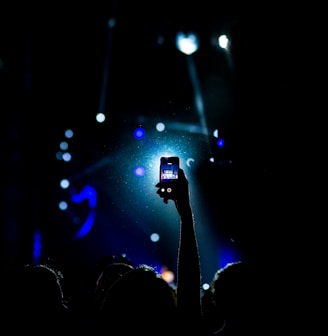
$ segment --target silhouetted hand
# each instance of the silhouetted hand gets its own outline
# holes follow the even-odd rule
[[[156,184],[157,189],[158,187],[157,193],[163,200],[167,204],[169,200],[173,200],[180,215],[182,215],[182,211],[190,208],[189,201],[189,183],[182,168],[179,168],[179,176],[177,180],[172,182],[160,182]]]

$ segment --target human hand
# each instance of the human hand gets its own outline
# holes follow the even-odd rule
[[[170,182],[160,182],[155,185],[158,189],[156,193],[162,198],[163,198],[163,202],[167,204],[169,200],[173,200],[177,205],[177,202],[181,203],[182,202],[188,202],[189,204],[189,184],[184,172],[183,169],[179,168],[179,174],[178,172],[179,177],[176,181]]]

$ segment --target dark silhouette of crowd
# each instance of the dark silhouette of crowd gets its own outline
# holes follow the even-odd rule
[[[201,280],[200,261],[194,219],[189,194],[189,183],[183,170],[179,168],[179,180],[169,183],[165,182],[156,184],[157,193],[163,200],[164,204],[173,201],[180,218],[180,226],[179,247],[177,253],[177,280],[174,286],[163,279],[156,269],[146,264],[134,265],[127,256],[106,256],[100,260],[88,291],[80,297],[72,296],[65,283],[65,277],[58,267],[46,262],[35,265],[24,265],[7,269],[2,278],[3,284],[3,326],[10,328],[11,333],[23,331],[38,334],[61,332],[88,332],[112,335],[129,335],[133,334],[150,335],[181,335],[189,334],[206,336],[221,335],[264,334],[261,312],[261,275],[254,265],[243,261],[233,262],[216,271],[209,289],[204,292],[201,288]]]
[[[21,332],[32,332],[37,335],[43,335],[49,333],[59,333],[65,330],[69,330],[70,323],[72,322],[70,308],[64,292],[64,275],[55,267],[45,263],[35,264],[37,265],[30,264],[16,265],[3,269],[2,280],[1,278],[3,291],[2,302],[2,328],[10,334],[17,334]]]
[[[266,298],[260,296],[265,294],[260,290],[264,281],[260,271],[255,266],[244,261],[230,262],[215,272],[210,288],[204,294],[202,298],[202,304],[204,324],[207,334],[212,335],[245,335],[243,334],[261,335],[266,334],[263,311],[264,305],[260,302]]]

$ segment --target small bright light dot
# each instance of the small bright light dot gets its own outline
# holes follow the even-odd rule
[[[63,154],[63,157],[62,157],[65,162],[67,162],[71,161],[71,157],[72,158],[70,153],[67,152]]]
[[[69,207],[68,206],[67,202],[63,201],[62,200],[59,204],[59,209],[61,210],[65,210]]]
[[[140,128],[135,129],[134,133],[134,137],[137,139],[142,139],[145,135],[145,131],[144,129],[140,127]]]
[[[61,188],[66,189],[68,188],[70,184],[69,180],[65,179],[62,179],[60,182],[60,184]]]
[[[66,139],[67,138],[72,138],[73,136],[73,131],[71,129],[67,129],[65,132]]]
[[[224,49],[227,49],[228,48],[229,40],[227,36],[225,35],[221,35],[220,37],[219,35],[218,42],[219,46]]]
[[[169,270],[164,270],[161,274],[162,278],[168,283],[172,283],[174,281],[175,277],[173,272]]]
[[[178,32],[176,36],[176,46],[178,50],[187,55],[190,55],[197,51],[199,46],[197,35],[193,33],[189,33],[185,34],[181,32]]]
[[[96,116],[96,118],[97,122],[101,123],[105,121],[106,117],[103,113],[98,113]]]
[[[152,242],[158,242],[160,238],[158,234],[156,233],[152,233],[154,234],[151,234],[150,238]]]
[[[219,134],[218,129],[215,129],[213,132],[213,136],[217,138],[218,138],[218,132]]]
[[[207,283],[204,283],[202,286],[202,287],[204,290],[208,290],[210,287],[211,286]]]
[[[156,124],[156,130],[159,132],[161,132],[165,130],[165,124],[161,122],[160,122]]]
[[[141,166],[139,166],[135,168],[134,172],[136,176],[144,176],[145,174],[145,168]]]
[[[66,141],[62,141],[60,144],[60,149],[64,151],[68,149],[68,143]]]

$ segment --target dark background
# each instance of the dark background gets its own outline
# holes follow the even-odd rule
[[[105,3],[70,5],[27,4],[11,5],[1,11],[0,71],[1,79],[2,170],[4,207],[1,234],[2,258],[5,263],[20,261],[32,262],[33,234],[37,229],[42,232],[42,258],[50,257],[68,270],[89,271],[101,255],[126,253],[133,261],[167,265],[175,271],[179,221],[172,204],[164,205],[155,192],[156,180],[149,179],[140,184],[127,174],[131,166],[150,158],[154,167],[159,163],[151,155],[161,147],[177,148],[190,183],[199,239],[204,281],[209,281],[217,268],[230,261],[242,258],[279,266],[299,252],[301,228],[299,224],[311,212],[303,191],[310,188],[312,173],[307,168],[313,161],[314,152],[308,141],[314,132],[312,123],[317,105],[312,74],[314,70],[313,49],[309,50],[304,43],[308,36],[312,12],[305,8],[277,4],[270,6],[210,1],[192,4],[186,1],[141,2],[127,1],[109,1]],[[201,47],[193,57],[203,97],[209,130],[218,128],[226,141],[226,149],[220,153],[211,142],[211,150],[218,161],[211,165],[203,136],[183,130],[182,126],[199,123],[194,104],[194,94],[187,68],[186,57],[176,49],[174,39],[178,29],[197,31]],[[73,238],[77,227],[88,211],[82,206],[71,209],[74,214],[67,215],[58,210],[58,203],[64,195],[58,188],[60,179],[67,176],[72,178],[74,187],[78,189],[87,184],[93,185],[98,191],[97,219],[90,235],[80,242]],[[67,127],[73,129],[76,135],[70,146],[74,160],[67,166],[56,159],[59,144]],[[228,30],[232,40],[230,57],[214,46],[213,39],[219,30]],[[169,133],[164,140],[149,131],[156,121],[178,124],[182,128]],[[137,145],[131,134],[138,125],[149,130],[148,142]],[[161,227],[163,240],[156,248],[148,242],[148,233]],[[95,125],[95,115],[101,109],[108,117],[103,126]],[[185,159],[190,156],[197,157],[196,164],[192,168],[185,166]],[[108,20],[116,18],[114,29],[108,29]],[[106,65],[109,75],[104,76]]]

